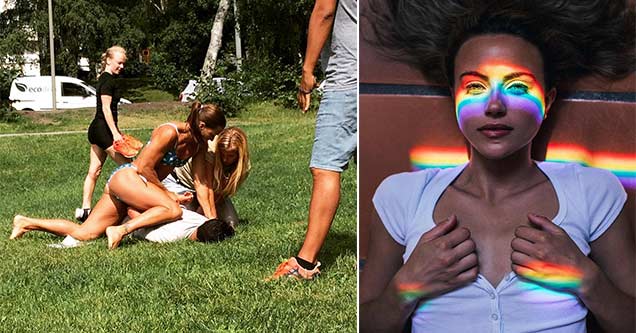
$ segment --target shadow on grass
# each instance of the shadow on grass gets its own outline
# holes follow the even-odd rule
[[[349,255],[356,256],[357,250],[357,239],[355,231],[345,232],[332,231],[328,235],[324,244],[321,252],[319,255],[319,259],[323,265],[327,267],[335,263],[338,257],[345,255]]]

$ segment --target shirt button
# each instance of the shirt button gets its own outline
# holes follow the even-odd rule
[[[490,292],[489,295],[489,296],[491,299],[495,299],[496,297],[494,293]]]
[[[491,318],[493,321],[497,321],[498,319],[499,318],[497,314],[493,314],[492,313]]]

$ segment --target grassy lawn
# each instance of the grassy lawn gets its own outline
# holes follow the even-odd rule
[[[0,331],[71,332],[151,331],[310,332],[354,332],[356,328],[356,168],[354,163],[343,175],[343,193],[339,210],[320,257],[323,275],[311,283],[288,280],[264,282],[282,260],[296,253],[300,246],[305,232],[311,184],[308,165],[313,137],[314,113],[304,115],[294,110],[278,108],[269,103],[250,105],[240,117],[229,119],[229,125],[240,126],[247,131],[252,160],[252,173],[234,199],[240,217],[245,220],[234,237],[220,243],[209,245],[186,241],[167,244],[155,244],[126,238],[118,250],[108,251],[104,237],[84,247],[63,250],[46,247],[50,243],[59,242],[62,238],[35,231],[14,242],[8,240],[14,215],[71,219],[75,208],[81,203],[81,189],[88,164],[88,145],[85,132],[95,110],[81,110],[25,116],[21,123],[0,125],[0,134],[26,132],[83,131],[73,134],[0,137],[0,236],[0,253]],[[153,127],[168,120],[183,120],[187,115],[187,108],[174,103],[130,105],[120,112],[120,128],[146,141]],[[115,163],[107,161],[95,192],[96,201]]]

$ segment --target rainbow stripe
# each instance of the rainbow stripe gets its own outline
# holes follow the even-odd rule
[[[546,286],[552,289],[561,290],[577,290],[581,285],[583,275],[581,271],[576,268],[563,265],[554,264],[536,260],[529,263],[527,268],[522,266],[517,267],[517,273],[524,278],[531,280]]]
[[[458,148],[456,147],[441,147],[417,146],[410,150],[410,157],[411,165],[413,170],[420,170],[428,168],[445,168],[454,167],[458,165],[466,163],[468,160],[468,155],[465,147]]]
[[[586,166],[604,169],[608,170],[618,177],[623,186],[628,189],[636,189],[636,154],[625,154],[605,152],[591,152],[582,146],[571,144],[552,143],[548,145],[546,161],[554,162],[577,163]],[[413,170],[420,170],[430,168],[443,168],[454,167],[458,165],[466,163],[468,159],[466,148],[460,147],[414,146],[410,151],[410,157],[411,165]]]
[[[418,300],[424,296],[423,285],[420,283],[404,283],[397,286],[398,292],[399,297],[403,303],[410,303],[414,301]]]
[[[491,99],[496,97],[509,109],[520,110],[533,113],[537,122],[541,123],[545,115],[545,100],[544,89],[529,69],[519,66],[499,62],[495,64],[487,64],[480,67],[475,71],[464,75],[455,92],[456,115],[460,128],[463,129],[462,125],[465,120],[476,116],[483,115]]]
[[[625,154],[605,152],[591,152],[584,147],[578,145],[554,143],[548,145],[546,161],[557,162],[572,162],[587,166],[608,170],[618,177],[624,187],[630,189],[636,189],[636,154]]]

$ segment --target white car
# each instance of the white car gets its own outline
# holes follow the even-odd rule
[[[188,83],[184,89],[179,95],[178,100],[181,102],[193,102],[196,98],[196,88],[198,84],[198,80],[188,80]],[[216,87],[218,93],[224,93],[223,82],[228,79],[224,77],[211,78]]]
[[[9,98],[15,110],[42,111],[52,110],[51,76],[34,76],[32,77],[19,77],[12,81]],[[96,89],[84,82],[76,78],[61,76],[55,76],[56,90],[56,109],[62,109],[85,108],[92,108],[96,107]],[[119,104],[131,104],[131,101],[121,98]]]

